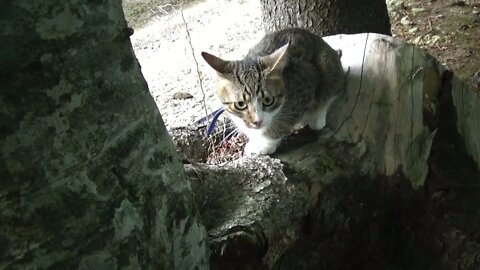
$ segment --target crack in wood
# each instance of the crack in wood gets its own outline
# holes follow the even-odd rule
[[[347,121],[352,118],[353,112],[354,112],[359,99],[360,93],[362,89],[362,85],[364,69],[365,59],[367,46],[369,37],[369,33],[367,33],[366,36],[365,40],[363,53],[362,60],[362,64],[360,72],[360,80],[358,89],[357,93],[356,98],[351,111],[349,114],[339,126],[335,132],[336,135],[342,128]]]
[[[414,79],[419,72],[424,68],[420,67],[413,74],[411,79],[410,80],[410,99],[411,103],[410,122],[410,134],[409,147],[407,147],[407,151],[412,151],[413,143],[413,139],[414,119],[414,112],[415,108],[414,103]],[[412,57],[411,55],[412,70],[412,72],[415,66],[414,64],[415,62],[415,47],[412,47]]]

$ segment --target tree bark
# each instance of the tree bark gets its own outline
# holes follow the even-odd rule
[[[212,269],[475,269],[479,267],[480,245],[478,246],[480,214],[476,206],[480,203],[480,149],[479,144],[480,98],[455,76],[422,50],[388,36],[372,34],[354,35],[341,35],[324,38],[332,47],[342,51],[342,60],[347,80],[345,95],[334,104],[327,118],[327,128],[318,133],[301,130],[289,137],[272,157],[244,157],[237,161],[219,166],[203,165],[187,166],[212,243]]]
[[[3,1],[0,10],[1,39],[0,60],[0,227],[0,269],[208,269],[208,252],[205,227],[199,222],[190,187],[157,108],[149,93],[129,41],[129,33],[123,15],[120,1],[82,1],[70,2],[47,0],[41,2],[29,1]]]
[[[282,29],[292,27],[298,27],[307,29],[316,34],[322,36],[337,34],[349,34],[369,32],[391,35],[390,24],[386,3],[384,0],[367,1],[361,0],[344,0],[340,1],[326,0],[316,0],[312,1],[302,0],[295,1],[261,0],[262,10],[262,19],[267,33]]]

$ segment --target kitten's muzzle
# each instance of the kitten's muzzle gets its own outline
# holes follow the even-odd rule
[[[258,129],[262,127],[263,121],[259,120],[258,121],[250,122],[252,123],[247,123],[247,125],[249,128]]]

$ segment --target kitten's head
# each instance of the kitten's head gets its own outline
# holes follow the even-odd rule
[[[227,112],[238,119],[232,119],[238,124],[240,118],[248,129],[262,129],[268,127],[272,122],[273,118],[279,111],[284,101],[284,85],[282,73],[286,63],[287,44],[273,52],[269,55],[253,59],[249,58],[239,61],[227,61],[202,51],[202,55],[205,60],[219,75],[219,80],[217,89],[217,93]]]

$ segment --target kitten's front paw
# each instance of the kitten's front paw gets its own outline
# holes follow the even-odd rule
[[[309,124],[310,128],[314,130],[319,130],[323,129],[326,125],[326,114],[324,113],[325,114],[320,114],[315,121],[313,121],[310,123]]]
[[[254,141],[249,141],[246,145],[244,151],[244,155],[249,155],[256,154],[265,155],[274,153],[278,146],[280,140],[278,139],[279,140],[274,140],[267,142],[263,143],[259,143]]]
[[[323,129],[326,125],[326,121],[328,109],[338,96],[333,96],[335,97],[332,97],[326,101],[325,105],[319,107],[309,123],[308,123],[310,127],[314,130],[319,130]]]

